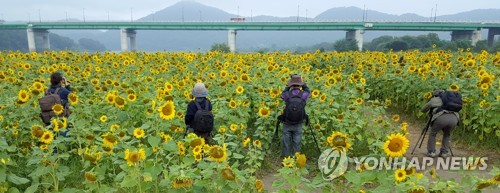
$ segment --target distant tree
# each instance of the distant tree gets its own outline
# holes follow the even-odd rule
[[[408,50],[409,48],[409,47],[408,43],[402,40],[398,39],[396,40],[394,40],[386,45],[387,50],[388,49],[392,49],[393,51]]]
[[[488,50],[488,47],[487,40],[482,40],[477,42],[475,47],[473,47],[473,51],[476,52],[481,52],[483,50]]]
[[[381,50],[385,48],[385,45],[381,46],[380,45],[391,41],[395,38],[394,37],[386,35],[382,36],[381,36],[372,40],[370,43],[366,44],[365,48],[369,50]]]
[[[230,51],[230,50],[229,46],[225,43],[216,43],[212,45],[210,50],[213,51],[219,51],[223,53],[229,53]]]
[[[78,43],[81,49],[93,52],[98,51],[102,51],[106,50],[106,48],[103,44],[98,41],[92,39],[86,38],[82,38],[78,40]]]
[[[490,47],[490,52],[500,52],[500,41],[496,41],[496,43],[495,41],[493,45],[491,49]]]
[[[333,46],[336,51],[355,51],[359,49],[356,40],[349,40],[343,39],[341,40],[337,40],[334,44],[334,46]]]
[[[75,42],[75,41],[67,37],[61,36],[54,33],[50,33],[49,35],[50,41],[50,49],[53,50],[63,50],[68,49],[73,50],[78,48],[78,46]],[[42,47],[37,45],[38,49]]]
[[[28,51],[27,37],[26,32],[25,30],[0,30],[0,50],[19,50],[24,52]]]

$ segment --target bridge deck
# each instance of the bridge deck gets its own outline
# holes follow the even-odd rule
[[[500,23],[473,23],[451,22],[42,22],[38,23],[0,23],[0,29],[25,29],[29,28],[38,29],[89,29],[114,30],[123,29],[146,30],[227,30],[231,29],[238,30],[256,30],[260,31],[271,30],[275,31],[284,30],[288,30],[292,31],[297,30],[319,31],[324,30],[373,30],[396,31],[445,31],[468,30],[477,30],[486,28],[500,28]]]

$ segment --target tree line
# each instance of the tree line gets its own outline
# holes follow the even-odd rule
[[[49,36],[50,42],[50,46],[51,50],[77,50],[94,52],[95,51],[103,51],[107,48],[101,43],[95,40],[86,38],[80,38],[76,43],[73,39],[55,34],[56,33],[50,33]],[[0,50],[19,50],[24,52],[28,52],[28,47],[27,34],[25,30],[0,30]],[[37,51],[41,51],[41,39],[36,38],[35,42],[37,49]]]
[[[430,33],[426,35],[393,37],[387,35],[381,36],[363,44],[363,50],[378,51],[383,51],[394,50],[394,51],[418,49],[424,51],[435,49],[439,49],[455,51],[459,49],[465,49],[470,48],[472,52],[479,52],[483,50],[487,50],[491,52],[496,52],[500,51],[500,41],[496,41],[493,46],[489,48],[485,39],[477,42],[475,46],[472,46],[472,42],[467,40],[454,41],[440,40],[438,35],[435,33]],[[358,50],[357,42],[354,40],[346,40],[345,39],[332,42],[334,43],[325,42],[308,47],[296,48],[297,53],[319,50],[324,51],[353,51]]]

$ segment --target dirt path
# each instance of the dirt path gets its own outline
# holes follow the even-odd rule
[[[460,144],[459,141],[452,138],[452,150],[454,154],[454,157],[489,157],[486,162],[488,166],[486,171],[480,171],[476,170],[472,171],[466,171],[472,173],[477,174],[481,177],[486,178],[492,177],[488,173],[494,166],[499,167],[498,162],[499,164],[500,153],[486,150],[488,149],[472,150],[465,144]],[[424,143],[421,148],[417,148],[412,156],[411,152],[417,143],[423,128],[425,127],[425,123],[421,121],[416,121],[414,118],[405,116],[400,114],[400,122],[407,122],[408,124],[407,130],[409,133],[408,138],[410,141],[410,145],[405,156],[409,161],[416,156],[421,162],[426,155],[427,149],[426,151],[428,137],[428,133],[425,137]],[[276,192],[277,190],[271,187],[273,182],[281,177],[276,176],[276,170],[271,170],[267,173],[262,174],[260,177],[264,183],[264,189],[270,192]],[[453,179],[459,183],[464,174],[458,171],[451,171],[440,169],[436,169],[436,174],[440,179],[447,180]],[[438,153],[441,146],[442,133],[441,131],[436,138],[439,143],[435,146]],[[418,171],[421,172],[425,172],[432,168],[436,168],[437,162],[439,158],[434,158],[432,166],[427,167],[424,171]],[[272,159],[270,164],[275,165],[278,167],[280,163],[276,158],[269,158]],[[485,192],[495,192],[499,190],[485,189]],[[386,117],[392,117],[393,113],[388,112]],[[307,164],[313,164],[312,162]]]

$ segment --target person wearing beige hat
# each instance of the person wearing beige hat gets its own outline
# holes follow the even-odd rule
[[[307,86],[302,80],[302,76],[296,74],[292,75],[285,88],[282,92],[281,97],[286,103],[285,109],[283,113],[279,118],[283,122],[282,137],[283,142],[282,157],[287,157],[293,155],[297,152],[300,152],[300,147],[302,135],[302,123],[306,120],[307,116],[305,110],[306,101],[310,95],[310,90]]]
[[[209,99],[206,98],[208,91],[203,83],[196,83],[192,90],[192,95],[196,98],[189,103],[187,109],[185,117],[185,123],[188,129],[191,130],[200,137],[204,138],[205,142],[209,143],[211,131],[213,130],[214,118],[212,112],[212,105]]]

